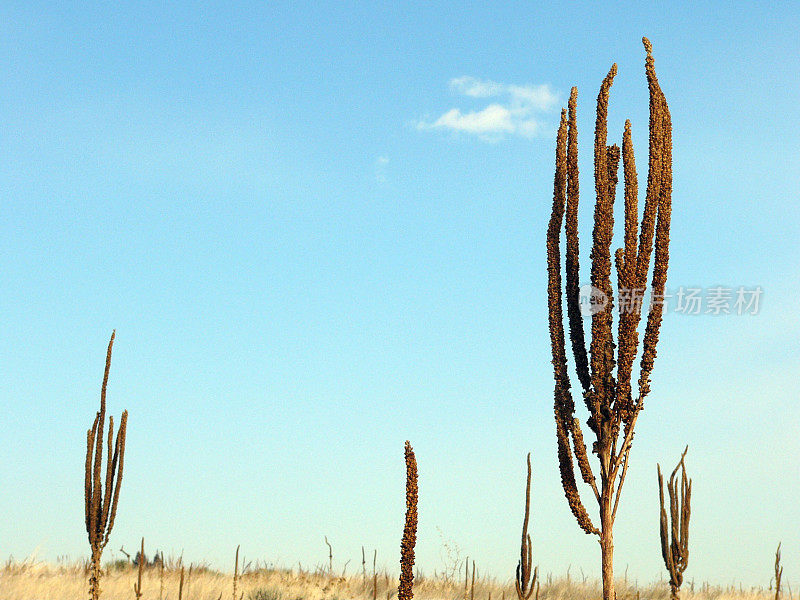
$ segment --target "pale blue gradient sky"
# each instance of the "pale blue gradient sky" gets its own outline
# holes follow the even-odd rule
[[[238,543],[246,556],[288,565],[324,563],[329,536],[338,566],[360,560],[360,547],[377,548],[379,563],[396,568],[403,517],[403,440],[411,439],[419,461],[421,498],[418,565],[426,574],[442,568],[442,540],[452,540],[486,572],[511,578],[518,551],[525,453],[533,451],[533,556],[543,572],[599,574],[599,547],[574,524],[560,488],[556,461],[545,296],[544,236],[552,195],[554,127],[571,85],[578,85],[582,184],[583,267],[588,265],[593,107],[600,82],[614,60],[620,68],[611,96],[610,139],[619,142],[625,117],[632,119],[641,182],[645,180],[647,101],[640,36],[649,35],[674,122],[674,201],[669,286],[763,286],[762,308],[758,316],[666,316],[649,400],[642,414],[616,529],[618,572],[650,582],[661,573],[654,464],[672,464],[686,443],[694,489],[689,580],[767,585],[776,544],[782,539],[787,580],[798,590],[800,555],[800,409],[797,401],[800,186],[800,11],[796,4],[697,3],[693,8],[620,5],[534,5],[283,3],[138,3],[135,9],[92,4],[5,3],[0,8],[0,275],[0,440],[0,557],[85,555],[81,475],[86,431],[97,408],[105,347],[112,327],[118,330],[109,390],[109,412],[130,411],[124,486],[109,549],[132,548],[143,534],[150,546],[227,568]],[[509,97],[468,98],[448,83],[464,76],[508,86],[549,86],[557,104],[529,109],[539,133],[474,133],[426,127],[454,108],[465,114],[495,104],[511,109]]]

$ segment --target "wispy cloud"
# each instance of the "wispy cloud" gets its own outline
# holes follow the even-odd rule
[[[382,155],[377,157],[374,164],[375,172],[375,176],[377,183],[381,184],[386,183],[387,179],[386,176],[386,172],[387,166],[390,162],[388,156]]]
[[[500,83],[490,80],[483,80],[468,76],[450,79],[449,87],[455,93],[472,98],[495,98],[495,101],[480,109],[463,112],[460,108],[452,108],[434,120],[424,119],[416,123],[418,129],[425,130],[435,129],[456,131],[474,135],[488,141],[496,141],[507,135],[519,135],[527,137],[534,137],[541,134],[546,128],[541,114],[550,112],[559,104],[559,95],[548,85],[513,85]]]

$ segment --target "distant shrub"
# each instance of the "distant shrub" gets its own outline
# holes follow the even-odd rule
[[[123,571],[128,569],[130,563],[125,559],[117,559],[106,565],[109,570],[119,571]]]
[[[260,588],[250,592],[248,596],[248,600],[282,600],[282,594],[278,590],[271,588]]]

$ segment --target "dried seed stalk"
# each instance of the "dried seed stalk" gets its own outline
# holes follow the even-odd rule
[[[329,550],[329,574],[332,574],[332,547],[328,540],[326,535],[324,539],[326,545],[328,546]]]
[[[233,600],[240,600],[237,596],[238,589],[239,573],[239,555],[240,545],[237,545],[235,556],[235,567],[233,581],[233,591],[232,596]]]
[[[781,590],[781,583],[783,568],[780,563],[781,559],[781,553],[780,551],[781,543],[779,543],[776,551],[776,555],[774,568],[775,570],[775,600],[780,600]]]
[[[362,544],[362,586],[366,591],[366,558],[364,546]]]
[[[89,583],[89,595],[92,600],[98,600],[101,592],[99,581],[101,574],[101,554],[109,539],[116,515],[123,471],[127,418],[127,411],[123,411],[115,441],[114,434],[113,417],[109,417],[109,429],[107,439],[107,451],[105,481],[102,481],[103,443],[104,427],[106,412],[106,395],[115,331],[113,331],[108,345],[104,375],[101,390],[100,410],[96,415],[92,428],[87,431],[87,446],[85,466],[85,523],[91,550],[91,563]]]
[[[475,578],[475,562],[473,559],[472,564],[471,586],[470,589],[470,600],[474,600]]]
[[[657,465],[660,507],[660,533],[662,556],[670,577],[671,600],[678,600],[680,588],[683,581],[683,574],[688,564],[689,551],[688,547],[691,493],[691,479],[687,478],[685,466],[685,456],[688,450],[688,445],[683,453],[679,462],[673,471],[667,484],[670,508],[670,517],[669,524],[664,502],[663,485],[663,479],[659,465]],[[676,481],[677,469],[681,470],[680,480]]]
[[[401,558],[400,563],[401,571],[398,589],[398,600],[413,600],[413,573],[417,527],[418,479],[417,465],[413,449],[407,440],[405,446],[406,478],[406,510],[405,523],[401,547]]]
[[[522,531],[520,554],[520,560],[517,566],[515,584],[518,600],[530,600],[535,587],[537,600],[538,600],[538,567],[534,568],[531,579],[532,553],[532,545],[531,538],[528,532],[528,527],[530,507],[530,495],[531,473],[530,453],[527,454],[527,475],[525,509]]]
[[[547,234],[548,308],[554,375],[554,407],[559,466],[566,500],[580,527],[588,534],[597,534],[602,549],[603,600],[614,600],[613,567],[613,525],[626,472],[636,419],[647,397],[662,315],[662,305],[658,302],[663,296],[667,270],[671,203],[671,121],[667,103],[656,78],[650,42],[643,38],[647,56],[645,65],[650,97],[648,182],[643,215],[639,226],[636,170],[629,121],[625,123],[622,148],[607,143],[607,123],[609,92],[618,68],[614,64],[601,85],[597,100],[594,152],[595,202],[590,284],[606,298],[603,310],[593,310],[588,356],[580,309],[578,219],[579,198],[576,113],[577,89],[572,89],[567,110],[563,111],[557,135],[553,206]],[[592,451],[599,460],[599,482],[591,467],[580,421],[576,417],[568,373],[562,307],[565,290],[572,353],[583,399],[590,415],[586,423],[593,434]],[[616,344],[613,333],[614,290],[611,279],[611,252],[614,218],[613,211],[621,159],[624,181],[624,245],[613,254],[617,273],[616,299],[620,307]],[[643,339],[637,399],[631,391],[632,366],[639,346],[640,298],[644,294],[653,253],[651,292],[655,303],[648,313]],[[599,528],[593,523],[578,493],[574,461],[584,482],[590,487],[599,508]],[[565,288],[562,292],[560,238],[563,226],[566,239]]]
[[[134,584],[134,590],[136,599],[139,600],[142,595],[142,578],[144,565],[145,561],[144,546],[144,538],[142,538],[141,543],[141,547],[139,555],[138,564],[138,570],[137,583]]]

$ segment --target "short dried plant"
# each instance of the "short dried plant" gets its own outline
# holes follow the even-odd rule
[[[783,571],[783,567],[781,565],[781,543],[779,543],[776,551],[774,568],[775,574],[775,600],[780,600],[781,594],[781,583]]]
[[[660,534],[662,557],[670,577],[671,600],[678,600],[684,572],[688,565],[689,551],[689,524],[691,512],[691,480],[686,476],[685,459],[688,447],[684,451],[678,464],[671,474],[667,484],[667,488],[669,499],[669,521],[664,500],[663,479],[659,464],[657,468],[659,490],[660,512]],[[680,479],[675,478],[680,468]]]
[[[142,596],[142,579],[144,566],[146,562],[146,559],[144,551],[144,538],[142,538],[141,543],[141,547],[138,558],[137,581],[134,585],[134,592],[136,600],[140,600]]]

